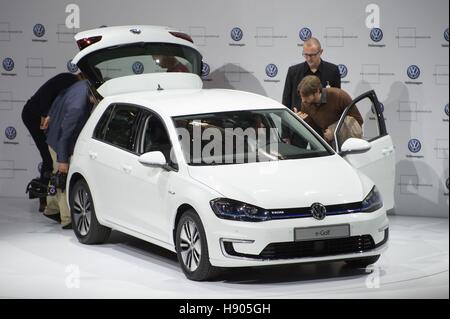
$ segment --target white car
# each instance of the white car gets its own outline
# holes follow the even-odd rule
[[[362,114],[369,114],[365,128],[366,140],[353,138],[342,141],[339,136],[347,111],[343,115],[336,131],[335,150],[295,114],[278,102],[263,96],[233,90],[203,89],[201,77],[202,57],[187,35],[167,28],[143,26],[101,28],[77,34],[76,38],[81,50],[73,60],[88,77],[101,99],[79,136],[71,162],[67,183],[68,198],[74,231],[80,242],[87,244],[98,244],[106,241],[112,228],[129,234],[177,253],[183,272],[191,280],[206,280],[225,267],[248,267],[337,260],[344,260],[352,265],[363,266],[375,263],[387,246],[389,229],[386,211],[393,207],[394,167],[394,148],[385,126],[380,104],[373,90],[357,98],[349,108],[356,102]]]

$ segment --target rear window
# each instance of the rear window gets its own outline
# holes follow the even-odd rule
[[[108,48],[94,52],[83,59],[81,68],[88,76],[98,86],[111,79],[130,75],[169,72],[183,72],[188,73],[201,74],[201,56],[198,51],[192,48],[178,44],[160,43],[136,43]]]

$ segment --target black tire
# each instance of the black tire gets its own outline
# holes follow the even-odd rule
[[[71,190],[69,199],[71,216],[72,223],[72,227],[78,239],[81,243],[90,245],[93,244],[100,244],[105,242],[109,237],[111,229],[100,224],[96,217],[94,203],[89,187],[86,182],[87,181],[81,179],[77,181]]]
[[[179,262],[184,273],[188,279],[195,281],[203,281],[211,279],[219,274],[220,270],[210,264],[206,234],[202,223],[197,213],[193,210],[187,210],[182,216],[177,224],[176,235],[176,250]],[[188,225],[192,226],[188,232]],[[198,246],[200,246],[200,253],[198,250]],[[189,231],[195,228],[193,232]]]
[[[349,266],[357,268],[365,268],[370,265],[376,263],[380,257],[380,255],[377,255],[375,256],[366,257],[362,258],[358,258],[346,260],[345,261]]]

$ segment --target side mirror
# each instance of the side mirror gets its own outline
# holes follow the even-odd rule
[[[162,152],[158,151],[152,151],[154,152],[150,152],[142,154],[138,159],[138,160],[142,165],[151,167],[155,167],[166,168],[168,164],[167,163],[166,159]]]
[[[354,138],[349,138],[342,144],[340,155],[355,154],[359,154],[364,153],[370,150],[371,148],[371,144],[366,141],[362,139]]]

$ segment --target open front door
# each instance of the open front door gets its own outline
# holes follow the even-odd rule
[[[394,206],[395,165],[395,153],[393,143],[391,138],[387,132],[382,106],[379,102],[375,92],[372,90],[363,94],[354,100],[345,110],[336,127],[334,141],[337,153],[340,153],[341,147],[346,138],[351,137],[348,133],[348,127],[345,123],[349,123],[347,114],[352,107],[357,107],[361,114],[365,120],[362,126],[362,138],[370,143],[371,149],[365,153],[359,154],[347,154],[343,156],[352,166],[371,178],[381,193],[386,210],[391,210]]]

